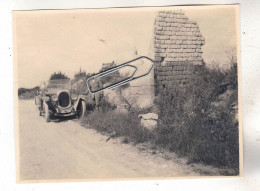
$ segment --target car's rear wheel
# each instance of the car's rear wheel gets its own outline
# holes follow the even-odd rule
[[[48,105],[45,101],[43,104],[43,109],[44,111],[43,116],[46,122],[49,122],[50,120],[50,114]]]
[[[78,116],[79,119],[82,119],[84,116],[86,112],[86,104],[84,100],[82,100],[80,104]]]

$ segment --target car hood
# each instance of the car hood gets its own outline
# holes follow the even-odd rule
[[[48,88],[46,94],[59,94],[61,92],[66,92],[70,93],[72,91],[69,89],[58,89],[54,88],[56,89],[49,88],[49,90]]]

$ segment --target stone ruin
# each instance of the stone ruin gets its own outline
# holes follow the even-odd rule
[[[163,95],[168,90],[173,91],[177,88],[182,86],[185,91],[185,85],[193,78],[193,74],[196,69],[205,66],[202,57],[202,51],[201,47],[205,44],[205,39],[201,35],[199,27],[196,22],[189,20],[182,10],[176,11],[159,11],[154,24],[154,58],[152,58],[155,62],[155,67],[154,72],[152,72],[146,77],[131,83],[129,87],[124,92],[127,98],[140,108],[148,108],[154,106],[154,97],[159,94]],[[105,93],[109,98],[113,98],[117,97],[114,91],[106,90]],[[114,64],[108,63],[103,65],[103,70],[116,66]],[[120,99],[115,102],[120,108],[124,108],[120,103]]]
[[[155,69],[155,94],[158,94],[158,92],[162,92],[165,90],[174,90],[178,86],[185,86],[189,81],[192,78],[193,70],[204,65],[202,57],[202,51],[201,47],[205,44],[205,38],[201,35],[199,27],[195,21],[190,21],[181,9],[178,11],[160,11],[157,16],[155,21],[154,32],[154,60],[156,64]]]

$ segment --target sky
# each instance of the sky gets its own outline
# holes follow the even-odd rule
[[[205,37],[205,44],[202,49],[204,54],[202,56],[207,65],[218,65],[222,67],[227,64],[230,55],[236,53],[237,41],[237,35],[236,10],[234,6],[225,6],[217,7],[213,6],[195,7],[190,7],[147,8],[96,9],[52,11],[48,10],[42,11],[35,11],[15,12],[13,16],[14,26],[14,39],[15,54],[17,66],[17,82],[19,87],[31,88],[40,84],[40,82],[48,80],[52,73],[60,71],[73,78],[73,75],[81,69],[89,73],[98,72],[103,64],[114,61],[118,64],[121,64],[139,56],[144,56],[153,57],[153,38],[154,22],[156,15],[159,10],[166,9],[172,10],[177,9],[182,9],[189,19],[197,22],[203,37]]]

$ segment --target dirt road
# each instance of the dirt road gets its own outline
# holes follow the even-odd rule
[[[19,109],[20,159],[20,180],[37,180],[70,179],[100,179],[131,178],[163,177],[190,176],[196,175],[188,165],[182,165],[176,161],[166,159],[157,154],[152,154],[148,152],[138,150],[135,146],[128,144],[122,144],[116,139],[112,139],[106,143],[107,136],[102,135],[94,130],[84,128],[76,120],[60,121],[54,121],[47,123],[39,115],[33,101],[19,100]]]

